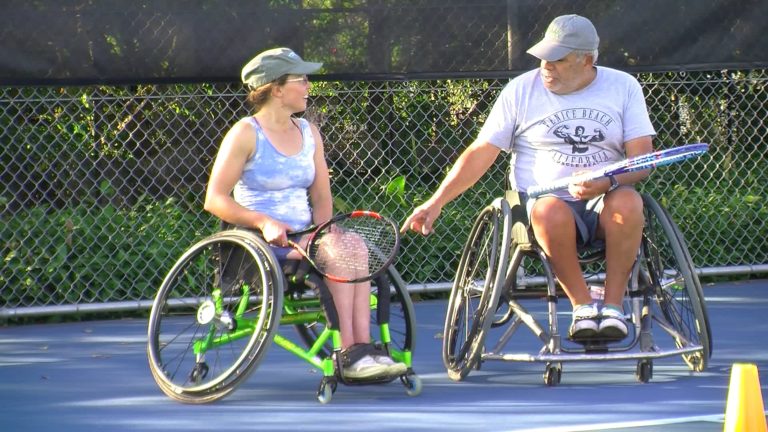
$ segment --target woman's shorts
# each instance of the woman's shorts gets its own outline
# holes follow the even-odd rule
[[[276,257],[279,263],[282,265],[289,259],[287,256],[289,252],[293,250],[293,248],[289,247],[273,246],[275,245],[269,245]]]

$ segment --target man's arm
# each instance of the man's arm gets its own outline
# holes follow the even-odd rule
[[[600,178],[569,186],[568,190],[571,195],[581,200],[585,200],[590,199],[607,192],[611,186],[610,178],[605,177]],[[625,156],[628,158],[653,152],[652,137],[650,135],[633,139],[625,143]],[[648,177],[652,171],[649,169],[621,174],[614,177],[620,185],[632,185],[640,182]]]
[[[432,232],[434,222],[439,216],[443,206],[451,201],[475,184],[493,164],[500,152],[499,148],[487,142],[474,141],[459,157],[437,190],[426,202],[415,209],[402,225],[401,232],[411,230],[426,235]]]
[[[653,152],[652,136],[644,136],[636,138],[625,143],[625,154],[627,158],[629,158]],[[640,182],[647,178],[650,174],[652,170],[648,169],[623,174],[616,176],[617,181],[621,184],[633,185]]]

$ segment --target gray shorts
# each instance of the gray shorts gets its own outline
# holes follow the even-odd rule
[[[577,233],[577,247],[580,249],[604,249],[604,241],[597,238],[597,230],[599,222],[599,216],[604,204],[603,200],[605,195],[600,195],[592,199],[586,201],[582,200],[574,201],[565,201],[571,209],[574,215]],[[533,206],[537,198],[526,199],[526,207],[529,220],[530,220]]]
[[[291,247],[285,247],[277,246],[270,244],[269,246],[275,255],[278,261],[281,265],[285,263],[289,258],[287,257],[288,253],[294,249]]]

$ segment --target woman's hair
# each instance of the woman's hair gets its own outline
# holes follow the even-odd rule
[[[287,81],[289,75],[284,75],[271,82],[256,88],[251,88],[246,98],[246,102],[251,108],[254,113],[258,112],[266,103],[269,99],[273,86],[278,85],[284,85]]]

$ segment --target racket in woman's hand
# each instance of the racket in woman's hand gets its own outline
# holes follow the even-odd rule
[[[400,240],[398,228],[391,220],[374,212],[360,210],[335,216],[321,225],[289,234],[289,244],[308,260],[317,271],[330,280],[347,283],[353,283],[371,280],[388,267],[394,260],[398,252]],[[309,232],[309,237],[305,248],[298,244],[299,237]]]

